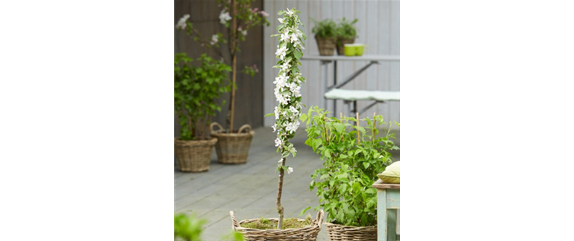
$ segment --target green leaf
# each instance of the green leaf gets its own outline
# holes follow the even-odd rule
[[[306,208],[299,213],[299,216],[303,216],[305,212],[309,210],[311,207],[310,206]]]

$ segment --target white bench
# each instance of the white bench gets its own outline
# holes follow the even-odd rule
[[[342,100],[349,105],[350,115],[348,116],[354,116],[354,113],[358,112],[360,114],[368,109],[378,103],[383,103],[386,101],[400,101],[400,91],[378,91],[358,90],[354,90],[340,89],[334,88],[325,93],[325,98],[335,100]],[[374,101],[373,103],[361,110],[357,109],[357,100],[370,100]],[[350,104],[353,103],[352,109]]]

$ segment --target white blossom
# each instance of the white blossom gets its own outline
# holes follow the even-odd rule
[[[286,32],[282,34],[281,33],[281,37],[280,41],[288,41],[290,37],[290,35]]]
[[[281,60],[283,60],[286,54],[287,49],[286,46],[284,46],[280,48],[279,47],[278,45],[278,49],[275,54],[275,55],[279,55]]]
[[[287,172],[289,174],[291,174],[293,172],[293,168],[292,167],[288,167]]]
[[[191,16],[189,14],[185,14],[182,18],[181,17],[176,26],[176,28],[178,28],[185,29],[186,27],[186,23],[187,19]]]
[[[269,17],[269,14],[264,11],[260,11],[260,14],[265,17]]]
[[[247,34],[247,30],[243,30],[240,26],[238,29],[238,31],[242,33],[242,35],[246,36]]]
[[[219,17],[221,24],[225,24],[228,21],[232,19],[228,12],[227,12],[224,10],[222,10],[219,16]]]
[[[280,138],[276,138],[275,142],[275,146],[277,147],[283,144],[283,142]]]
[[[284,23],[284,19],[282,18],[278,18],[278,21],[283,24]]]
[[[287,62],[283,63],[281,66],[281,70],[285,72],[287,72],[290,67],[289,63]]]
[[[292,10],[288,9],[287,8],[286,14],[290,16],[292,16],[294,13]]]
[[[218,36],[219,35],[215,34],[212,36],[212,40],[210,42],[211,45],[213,45],[217,43],[218,41]]]

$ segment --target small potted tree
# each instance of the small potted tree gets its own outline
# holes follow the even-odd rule
[[[202,34],[193,27],[193,23],[189,20],[189,14],[184,15],[179,21],[176,27],[181,30],[185,30],[186,34],[202,44],[202,46],[224,60],[226,64],[232,66],[231,78],[232,88],[230,98],[229,110],[227,114],[227,127],[223,128],[220,124],[214,123],[210,127],[212,136],[219,138],[216,147],[216,151],[219,163],[230,164],[241,164],[246,163],[251,141],[254,134],[249,124],[244,124],[238,129],[234,129],[236,77],[238,72],[237,63],[237,55],[240,50],[240,44],[245,38],[251,28],[262,25],[270,26],[266,18],[269,15],[265,12],[256,8],[251,8],[251,0],[218,0],[221,11],[219,16],[220,22],[228,30],[226,35],[215,31],[211,37],[203,37]],[[253,65],[244,66],[243,73],[248,74],[252,76],[258,72],[257,66]],[[223,53],[219,47],[222,44],[228,44],[228,54]]]
[[[353,44],[357,35],[357,31],[354,25],[354,24],[358,22],[358,19],[354,19],[353,21],[347,21],[344,17],[337,25],[336,29],[337,41],[337,49],[338,55],[345,55],[344,52],[344,45],[347,44]]]
[[[223,84],[231,68],[227,65],[219,61],[216,61],[204,54],[198,59],[199,63],[197,66],[192,65],[193,60],[184,53],[179,53],[175,55],[174,94],[175,101],[174,107],[180,123],[180,134],[179,138],[175,138],[175,153],[178,165],[180,170],[186,172],[199,172],[208,171],[211,154],[218,138],[208,138],[207,134],[207,130],[210,119],[216,112],[221,110],[220,106],[216,104],[216,100],[221,94],[229,91],[231,86]]]
[[[330,56],[334,55],[334,50],[335,52],[337,34],[336,30],[337,26],[335,22],[331,19],[326,19],[319,21],[312,19],[315,25],[312,29],[312,33],[315,34],[315,38],[317,43],[320,55],[325,56]]]
[[[237,221],[232,210],[230,213],[234,230],[243,233],[247,240],[315,240],[320,229],[323,218],[323,210],[319,211],[315,220],[310,217],[306,219],[284,219],[284,209],[281,200],[284,175],[293,172],[293,168],[285,164],[289,155],[295,156],[297,152],[294,146],[289,141],[295,134],[300,124],[299,119],[302,107],[300,90],[300,86],[305,80],[299,71],[300,59],[303,54],[302,50],[306,36],[299,28],[301,24],[298,14],[300,12],[294,9],[283,11],[279,11],[278,15],[283,15],[283,18],[279,18],[280,24],[277,29],[279,33],[271,36],[280,36],[280,41],[276,55],[279,60],[274,68],[279,68],[278,75],[275,80],[275,96],[278,102],[274,112],[266,116],[275,116],[276,120],[272,130],[278,133],[274,143],[281,155],[276,167],[279,175],[276,205],[279,218],[265,219],[252,219]]]
[[[316,188],[319,199],[319,206],[314,209],[323,208],[328,214],[325,225],[331,240],[377,240],[377,208],[376,190],[370,187],[378,178],[377,174],[381,172],[392,162],[390,150],[398,149],[391,140],[395,135],[390,133],[390,124],[389,131],[379,136],[379,126],[384,124],[382,116],[376,115],[372,118],[363,118],[367,125],[364,127],[359,125],[359,117],[327,117],[325,111],[315,106],[309,110],[308,114],[303,114],[301,118],[307,125],[308,138],[305,143],[313,148],[313,151],[320,155],[323,162],[323,167],[316,170],[311,176],[310,191]]]

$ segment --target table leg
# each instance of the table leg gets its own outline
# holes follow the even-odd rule
[[[386,189],[378,189],[377,192],[377,218],[378,216],[377,231],[378,241],[387,241],[387,194]]]

